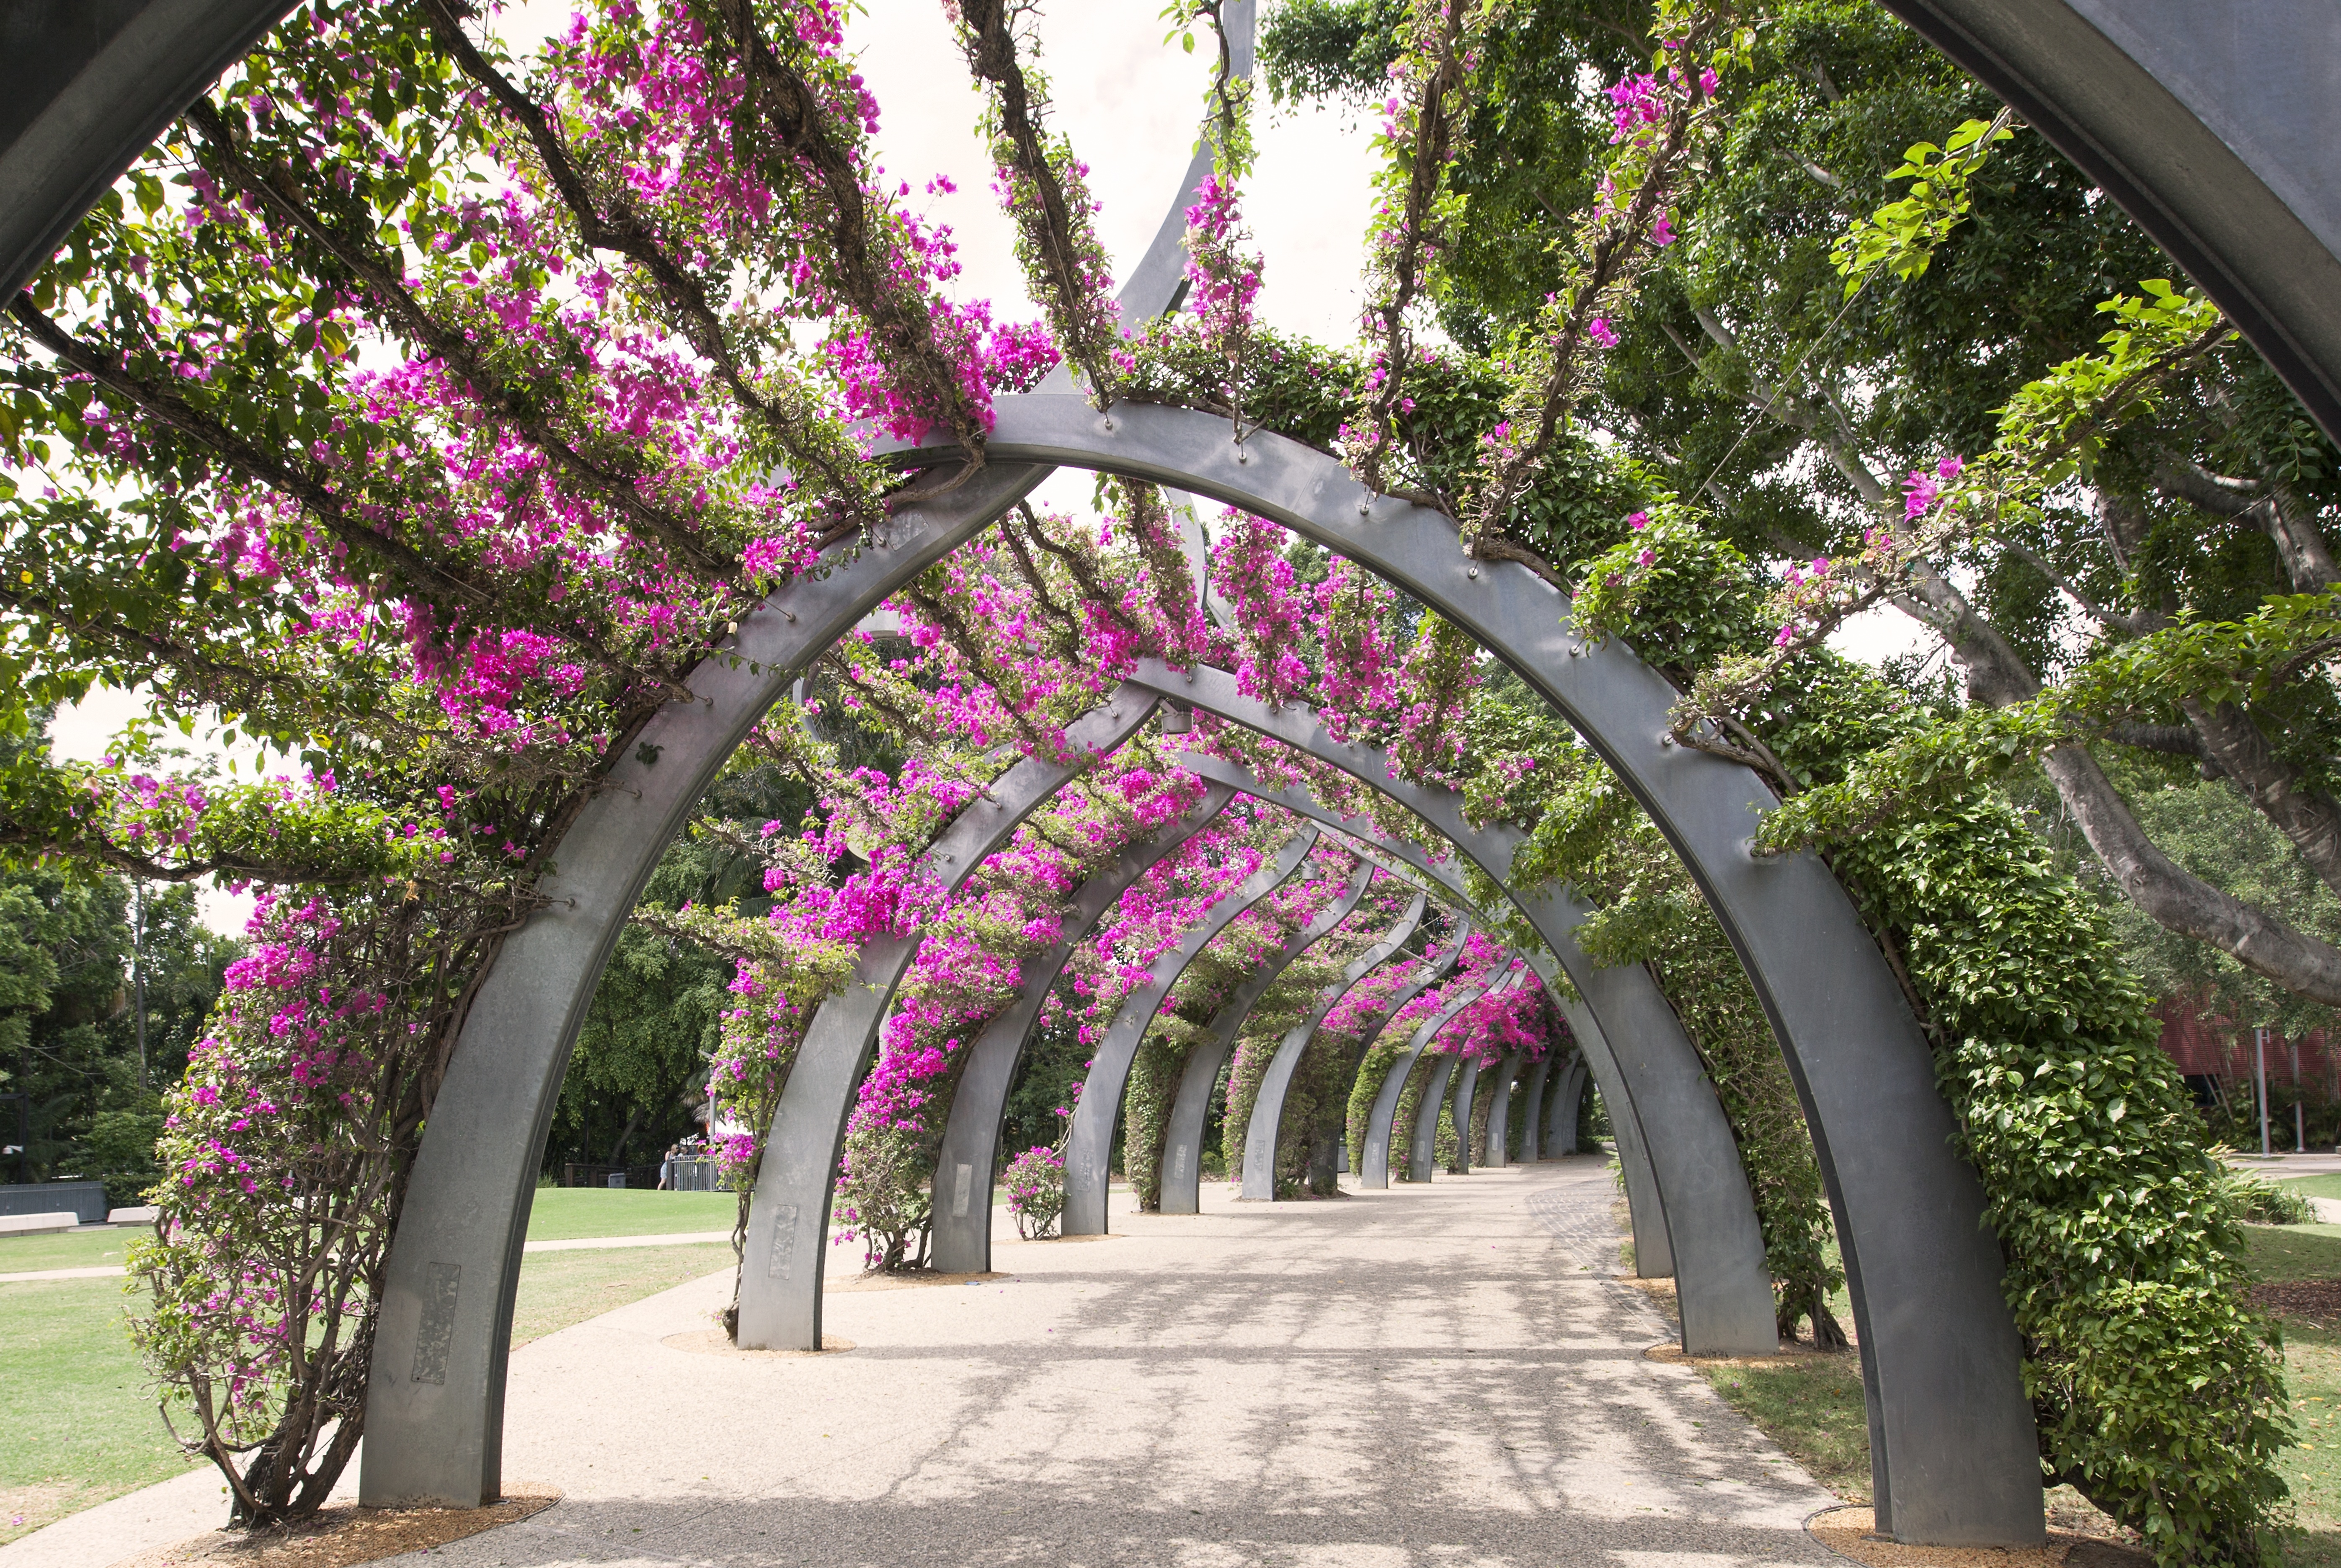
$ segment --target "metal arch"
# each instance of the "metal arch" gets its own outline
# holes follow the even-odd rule
[[[1587,1057],[1590,1071],[1601,1088],[1629,1194],[1629,1220],[1636,1245],[1636,1275],[1649,1278],[1676,1277],[1680,1289],[1681,1267],[1671,1216],[1658,1194],[1642,1202],[1634,1201],[1633,1186],[1639,1172],[1654,1183],[1656,1168],[1642,1116],[1630,1095],[1612,1095],[1611,1087],[1620,1082],[1619,1067],[1609,1040],[1584,1003],[1554,997]],[[1695,1233],[1686,1225],[1686,1239],[1695,1246]],[[1699,1266],[1695,1250],[1692,1255],[1694,1278]]]
[[[1487,995],[1496,982],[1469,990],[1420,1024],[1385,1078],[1368,1117],[1364,1146],[1359,1166],[1360,1187],[1368,1189],[1386,1189],[1390,1184],[1390,1147],[1397,1108],[1409,1076],[1437,1033],[1465,1007]]]
[[[1102,415],[1074,399],[1031,396],[1000,399],[989,450],[996,458],[1102,470],[1181,487],[1274,521],[1371,570],[1431,608],[1511,668],[1600,753],[1682,858],[1748,971],[1797,1086],[1838,1223],[1870,1402],[1874,1493],[1883,1528],[1907,1543],[2028,1545],[2045,1538],[2034,1419],[2021,1383],[2021,1346],[1999,1287],[2003,1265],[1975,1172],[1957,1155],[1955,1123],[1935,1084],[1933,1056],[1889,968],[1846,893],[1817,855],[1754,856],[1750,836],[1775,799],[1751,771],[1705,752],[1669,743],[1674,689],[1619,640],[1591,643],[1574,633],[1561,592],[1520,563],[1468,559],[1444,515],[1360,487],[1334,457],[1261,431],[1237,442],[1226,419],[1165,405],[1121,403]],[[1669,1221],[1679,1240],[1691,1219],[1668,1184]],[[1619,1053],[1635,1050],[1637,1031],[1618,1030],[1609,1042]],[[1679,1128],[1669,1116],[1667,1143],[1642,1140],[1657,1164]],[[1534,905],[1549,892],[1513,890],[1514,898]],[[1658,1109],[1637,1100],[1631,1108],[1647,1121]]]
[[[902,504],[870,546],[841,545],[743,619],[722,653],[702,662],[685,680],[694,700],[661,709],[609,772],[551,855],[543,908],[505,942],[481,977],[421,1139],[388,1258],[368,1386],[360,1500],[369,1505],[479,1506],[500,1496],[503,1410],[512,1312],[536,1175],[567,1060],[619,931],[665,848],[732,752],[806,665],[906,583],[989,525],[1049,476],[1044,468],[995,461],[949,495]],[[1116,299],[1125,315],[1152,315],[1175,307],[1178,268],[1161,266],[1151,252]],[[1227,18],[1248,61],[1256,0],[1230,0]],[[1204,161],[1171,206],[1163,226],[1180,223]],[[417,1365],[414,1345],[427,1313],[435,1352]],[[217,0],[153,0],[157,6],[200,7]]]
[[[1458,1136],[1455,1158],[1448,1168],[1450,1175],[1469,1175],[1474,1166],[1474,1150],[1470,1126],[1482,1066],[1476,1057],[1464,1062],[1456,1084],[1453,1119]]]
[[[1685,1349],[1699,1355],[1769,1354],[1778,1347],[1776,1309],[1761,1232],[1736,1143],[1699,1059],[1657,983],[1643,966],[1598,967],[1578,946],[1573,933],[1594,910],[1563,887],[1551,885],[1507,894],[1536,928],[1585,1002],[1564,1007],[1573,1028],[1588,1026],[1589,1007],[1599,1017],[1605,1049],[1595,1059],[1607,1091],[1615,1086],[1615,1119],[1639,1124],[1625,1156],[1638,1236],[1654,1243],[1650,1258],[1667,1260],[1678,1280]],[[1407,808],[1500,884],[1525,834],[1509,824],[1474,827],[1457,791],[1395,779],[1382,752],[1366,745],[1332,740],[1315,711],[1296,703],[1275,709],[1241,694],[1232,676],[1209,667],[1176,671],[1157,660],[1141,660],[1131,678],[1173,700],[1268,735],[1343,770]],[[1653,1173],[1655,1191],[1634,1192],[1632,1183],[1644,1172]]]
[[[1578,1143],[1578,1107],[1582,1097],[1582,1087],[1588,1062],[1581,1048],[1565,1067],[1559,1084],[1553,1092],[1539,1131],[1540,1157],[1549,1158],[1575,1154]]]
[[[121,174],[213,81],[253,49],[265,32],[294,8],[294,0],[48,0],[0,8],[0,299],[12,299],[65,241],[75,226]]]
[[[1419,1105],[1410,1142],[1407,1180],[1410,1183],[1425,1183],[1432,1181],[1435,1168],[1435,1136],[1439,1113],[1448,1104],[1448,1090],[1459,1060],[1453,1055],[1440,1055]]]
[[[931,1207],[932,1267],[942,1273],[981,1273],[991,1271],[991,1197],[998,1163],[998,1144],[1009,1091],[1042,1006],[1072,953],[1139,878],[1210,824],[1238,792],[1227,785],[1211,785],[1198,806],[1151,837],[1126,846],[1074,892],[1067,906],[1059,942],[1020,966],[1018,991],[1012,1002],[986,1024],[967,1049],[968,1059],[951,1101],[944,1136],[939,1148]]]
[[[752,1201],[740,1271],[736,1342],[742,1349],[819,1349],[828,1221],[839,1157],[855,1090],[900,982],[922,946],[923,929],[865,944],[845,990],[820,1006],[799,1047],[776,1109]],[[920,875],[951,894],[1035,810],[1088,767],[1095,756],[1126,741],[1152,713],[1157,704],[1126,683],[1109,700],[1065,727],[1071,764],[1023,758],[961,812],[920,859]]]
[[[1510,1163],[1509,1135],[1512,1087],[1519,1067],[1519,1051],[1506,1054],[1500,1064],[1490,1094],[1490,1110],[1482,1162],[1491,1167],[1499,1168]]]
[[[651,719],[554,849],[541,888],[546,902],[503,947],[480,980],[425,1125],[392,1244],[371,1366],[360,1494],[366,1505],[479,1506],[501,1494],[502,1404],[513,1300],[539,1164],[570,1051],[618,934],[662,852],[729,757],[802,669],[879,602],[979,531],[1046,475],[1041,469],[997,463],[959,491],[894,515],[885,539],[856,553],[841,550],[821,574],[801,578],[742,620],[725,654],[702,662],[686,680],[695,700],[668,704]],[[432,1352],[416,1355],[427,1313]]]
[[[1230,783],[1245,792],[1274,802],[1377,847],[1452,892],[1466,909],[1477,910],[1466,882],[1452,864],[1431,858],[1420,846],[1380,832],[1368,819],[1330,811],[1305,789],[1274,789],[1239,765],[1201,752],[1182,752],[1180,765],[1203,778]],[[1676,1272],[1661,1190],[1639,1137],[1620,1137],[1617,1146],[1638,1238],[1638,1274],[1643,1277],[1671,1277]],[[1629,1118],[1631,1102],[1628,1087],[1589,1008],[1578,1004],[1564,1004],[1564,1011],[1579,1038],[1598,1041],[1596,1061],[1605,1101],[1620,1107],[1619,1116]],[[1559,967],[1549,955],[1528,955],[1528,961],[1557,997],[1553,981]],[[1709,1159],[1720,1159],[1726,1151],[1716,1149]],[[1383,1186],[1387,1184],[1387,1154],[1385,1150]],[[1737,1162],[1735,1147],[1728,1157]],[[1630,975],[1620,983],[1633,984]]]
[[[2341,139],[2341,97],[2334,76],[2341,54],[2341,13],[2327,0],[1883,0],[1884,5],[2002,97],[2120,205],[2232,318],[2330,437],[2341,440],[2341,192],[2330,154]]]
[[[1534,1163],[1541,1159],[1541,1128],[1543,1118],[1544,1092],[1549,1083],[1550,1068],[1554,1064],[1554,1054],[1549,1050],[1535,1062],[1523,1096],[1523,1119],[1525,1136],[1521,1140],[1524,1163]]]
[[[1199,1214],[1201,1140],[1217,1080],[1250,1014],[1289,966],[1340,926],[1365,891],[1362,880],[1288,938],[1221,1004],[1187,1058],[1166,1129],[1158,1207],[1164,1214]]]
[[[1423,991],[1445,979],[1461,960],[1473,928],[1469,918],[1459,922],[1450,948],[1445,954],[1428,956],[1414,976],[1366,1019],[1360,1033],[1360,1068],[1390,1020]],[[1380,1116],[1382,1126],[1380,1151],[1382,1180],[1374,1186],[1387,1187],[1388,1116]],[[1363,1180],[1366,1150],[1360,1149],[1357,1159],[1343,1166],[1344,1170],[1354,1169]],[[1368,1143],[1372,1143],[1374,1115],[1370,1112]],[[1405,1054],[1403,1066],[1410,1070],[1415,1055]],[[1377,1091],[1377,1107],[1382,1096]],[[1451,1011],[1441,1015],[1442,1023]]]
[[[1418,891],[1402,915],[1383,938],[1350,963],[1332,985],[1320,993],[1309,1015],[1287,1031],[1263,1076],[1246,1129],[1240,1197],[1251,1201],[1273,1201],[1275,1195],[1275,1156],[1286,1098],[1294,1072],[1326,1017],[1350,990],[1390,958],[1412,937],[1428,906],[1427,895]]]
[[[1156,958],[1150,966],[1150,981],[1128,995],[1096,1047],[1073,1116],[1068,1142],[1063,1235],[1107,1235],[1111,1140],[1128,1077],[1138,1048],[1159,1007],[1189,965],[1224,928],[1299,870],[1321,835],[1314,825],[1304,825],[1271,861],[1211,906],[1170,950]],[[1361,864],[1339,908],[1343,917],[1362,894],[1374,868]]]

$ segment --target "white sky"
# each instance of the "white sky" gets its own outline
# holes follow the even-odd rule
[[[1165,41],[1156,0],[1061,1],[1039,16],[1040,65],[1051,79],[1052,119],[1090,167],[1101,237],[1121,273],[1137,261],[1170,203],[1192,150],[1210,57],[1202,36],[1193,55]],[[973,131],[982,104],[936,0],[872,0],[848,25],[848,44],[882,109],[878,147],[888,172],[921,192],[936,174],[949,175],[958,193],[933,198],[929,213],[955,231],[963,269],[956,292],[993,300],[999,318],[1037,317],[1012,253],[1012,232],[991,191],[990,164]],[[1260,94],[1256,127],[1257,162],[1244,209],[1259,251],[1267,258],[1258,310],[1268,324],[1323,342],[1351,341],[1360,305],[1359,263],[1373,168],[1369,134],[1343,109],[1273,112]],[[52,751],[61,759],[92,759],[145,703],[134,694],[104,688],[55,719]],[[1889,610],[1859,619],[1831,640],[1845,652],[1871,662],[1917,643],[1911,621]],[[529,0],[504,12],[499,31],[522,48],[565,23],[569,0]],[[211,888],[204,893],[204,918],[217,929],[241,930],[252,900]],[[1089,476],[1062,474],[1042,489],[1042,499],[1069,510],[1087,505]],[[198,738],[194,749],[225,755]]]

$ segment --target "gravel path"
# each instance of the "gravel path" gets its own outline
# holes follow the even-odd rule
[[[1343,1568],[1573,1563],[1829,1563],[1800,1522],[1832,1499],[1729,1411],[1693,1372],[1639,1357],[1668,1331],[1637,1291],[1599,1276],[1616,1266],[1615,1186],[1602,1163],[1575,1158],[1318,1203],[1238,1204],[1212,1185],[1198,1216],[1113,1216],[1117,1236],[1097,1242],[999,1245],[1004,1279],[926,1288],[832,1293],[825,1326],[857,1348],[820,1357],[756,1358],[684,1353],[662,1341],[704,1328],[729,1292],[728,1278],[688,1285],[539,1341],[513,1357],[505,1474],[563,1486],[566,1501],[535,1520],[432,1553],[436,1564],[1320,1564]]]
[[[1800,1524],[1833,1499],[1730,1411],[1692,1370],[1641,1358],[1668,1331],[1639,1292],[1617,1281],[1616,1187],[1602,1161],[1577,1157],[1310,1204],[1240,1204],[1209,1183],[1200,1216],[1135,1216],[1116,1195],[1111,1238],[996,1247],[1002,1276],[964,1284],[831,1292],[826,1328],[856,1348],[814,1357],[693,1353],[731,1290],[728,1274],[692,1283],[536,1341],[512,1357],[504,1474],[562,1488],[565,1500],[538,1517],[397,1563],[485,1568],[991,1564],[1471,1568],[1558,1563],[1744,1565],[1838,1563]],[[195,1474],[95,1511],[0,1552],[0,1568],[105,1563],[152,1543],[218,1484]]]

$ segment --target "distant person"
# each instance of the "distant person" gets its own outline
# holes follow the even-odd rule
[[[662,1160],[661,1170],[656,1190],[672,1190],[673,1166],[681,1152],[679,1145],[671,1145]]]

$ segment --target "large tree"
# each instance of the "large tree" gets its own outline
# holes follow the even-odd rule
[[[1677,188],[1683,242],[1666,248],[1646,274],[1579,416],[1605,430],[1748,554],[1779,567],[1858,553],[1863,531],[1906,514],[1906,475],[1992,449],[2015,394],[2097,350],[2111,322],[2099,307],[2176,270],[2084,177],[2028,131],[1983,146],[1961,215],[1908,278],[1881,274],[1849,296],[1834,253],[1849,227],[1908,193],[1905,153],[1998,105],[1881,8],[1855,0],[1807,0],[1763,7],[1745,67],[1724,74],[1718,132]],[[2333,450],[2250,350],[2215,332],[2076,431],[2038,501],[1939,536],[1906,558],[1884,598],[1963,672],[1966,700],[1982,709],[2037,702],[2100,658],[2199,621],[2244,622],[2286,595],[2322,594],[2336,581],[2323,523],[2341,492]],[[2341,710],[2318,648],[2236,679],[2235,661],[2189,671],[2167,660],[2122,702],[2081,704],[2029,745],[2103,868],[2146,915],[2306,998],[2341,1003],[2341,953],[2279,899],[2241,898],[2197,874],[2155,838],[2097,757],[2107,748],[2183,759],[2250,803],[2326,887],[2341,888],[2341,809],[2333,772]],[[1612,132],[1603,90],[1645,57],[1648,5],[1549,0],[1508,13],[1488,30],[1477,92],[1446,184],[1459,198],[1431,273],[1440,323],[1459,345],[1502,352],[1565,279],[1570,237]],[[1395,0],[1292,0],[1267,25],[1261,55],[1279,96],[1373,103],[1385,94],[1408,8]],[[1521,526],[1520,538],[1566,569],[1569,554]]]

